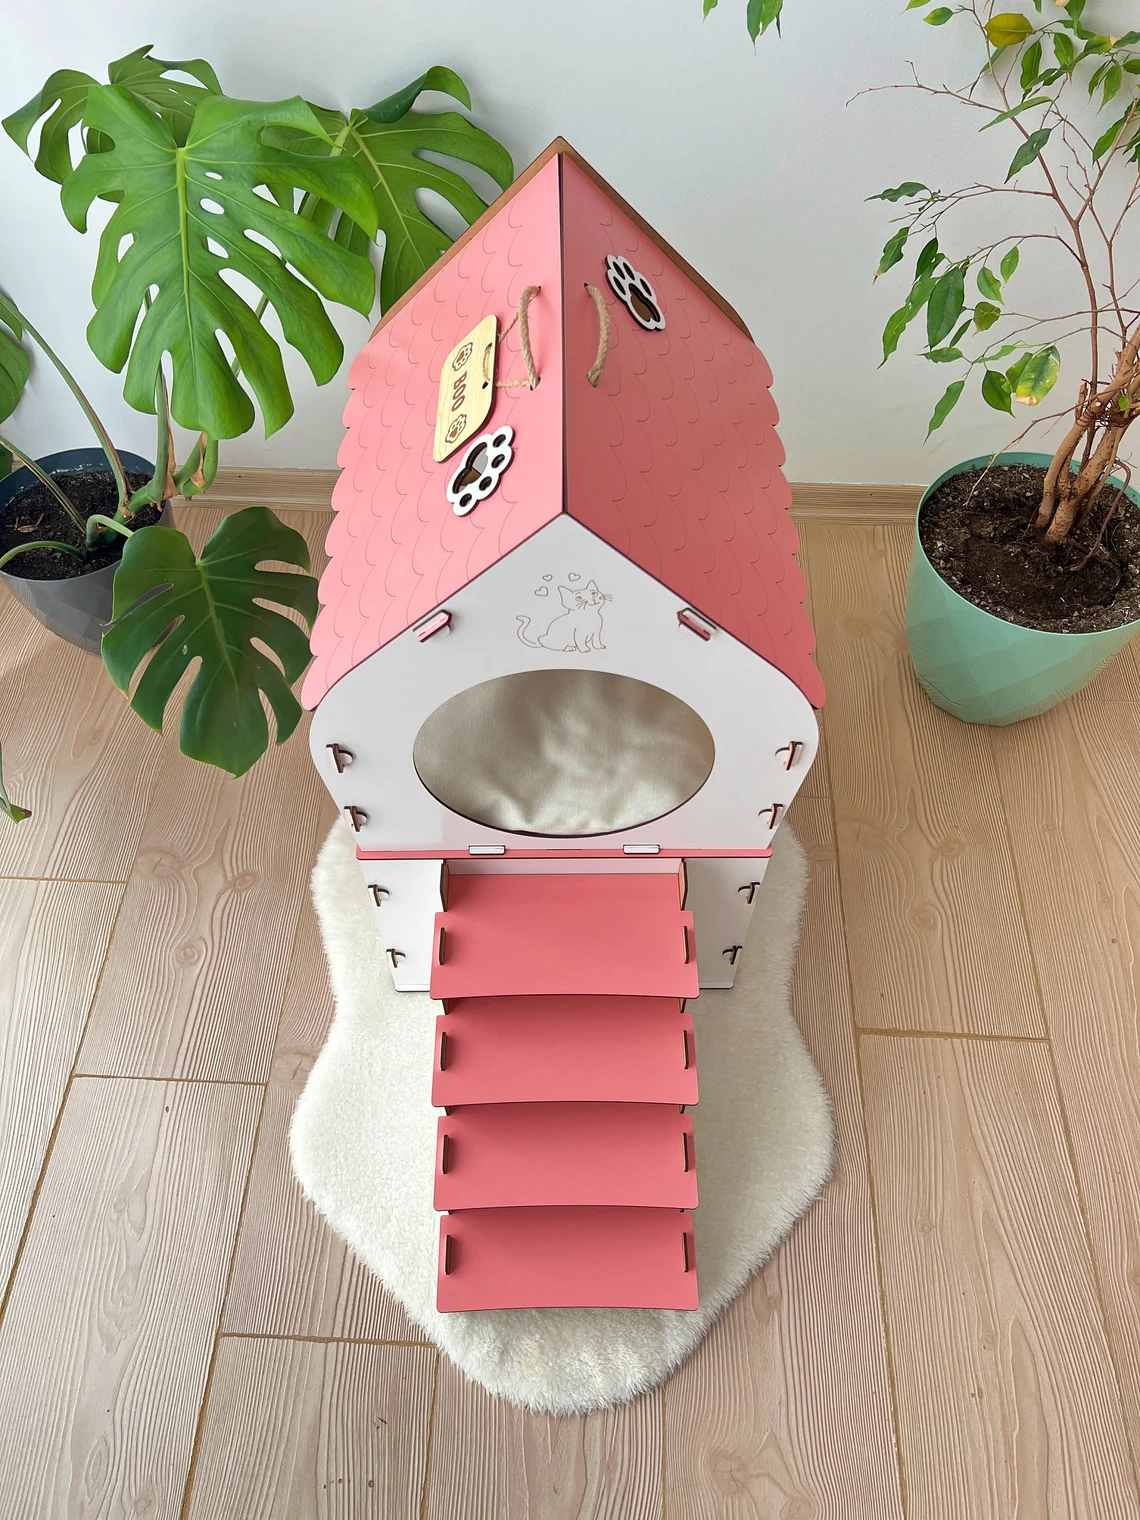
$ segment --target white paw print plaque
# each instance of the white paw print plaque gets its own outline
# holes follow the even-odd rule
[[[465,516],[497,489],[501,476],[512,460],[513,428],[504,425],[473,440],[463,457],[462,461],[450,479],[446,494],[456,516]]]
[[[612,254],[607,256],[606,263],[607,280],[612,290],[642,328],[651,331],[664,330],[665,320],[661,304],[652,285],[644,275],[634,268],[626,258]]]

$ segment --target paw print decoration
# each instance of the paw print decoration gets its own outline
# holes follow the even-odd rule
[[[513,429],[507,425],[483,434],[473,440],[449,482],[446,493],[456,516],[465,516],[497,489],[501,476],[512,460]]]
[[[664,330],[665,320],[660,302],[650,282],[622,256],[607,255],[606,264],[607,281],[614,293],[643,329],[651,331]]]

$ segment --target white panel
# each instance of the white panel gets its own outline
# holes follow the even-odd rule
[[[379,899],[374,913],[396,989],[402,991],[427,991],[429,985],[434,915],[443,908],[440,890],[442,862],[438,860],[392,860],[359,862],[371,897]]]
[[[686,858],[688,889],[685,905],[694,915],[698,964],[701,988],[725,988],[733,985],[740,953],[732,954],[733,946],[743,947],[754,908],[755,890],[763,879],[768,858]]]
[[[582,849],[619,848],[630,842],[679,849],[765,849],[774,834],[765,811],[773,804],[790,804],[818,749],[813,708],[791,680],[721,629],[705,641],[678,625],[681,600],[571,519],[563,515],[443,604],[452,612],[451,636],[420,641],[406,631],[337,683],[315,711],[310,741],[317,766],[339,807],[354,804],[369,814],[357,837],[364,849],[421,849],[443,853],[491,843],[517,848],[567,848],[571,842],[507,833],[468,821],[441,805],[421,784],[412,763],[412,745],[422,723],[444,700],[473,685],[508,672],[585,665],[657,684],[693,707],[713,734],[717,753],[709,779],[694,797],[663,819],[620,833],[578,840]],[[591,587],[606,598],[577,615],[565,613],[558,588]],[[775,751],[795,739],[803,745],[796,766],[786,771]],[[353,753],[353,761],[339,774],[325,748],[334,741]]]

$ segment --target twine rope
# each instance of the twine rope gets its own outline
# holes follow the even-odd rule
[[[522,355],[527,372],[527,380],[495,381],[496,388],[510,388],[526,386],[533,391],[539,383],[540,377],[535,366],[530,342],[528,308],[531,300],[540,293],[541,286],[526,286],[521,295],[516,313],[501,335],[500,341],[505,339],[517,322],[520,330],[520,344]]]
[[[598,349],[594,363],[587,373],[587,381],[593,387],[597,387],[608,355],[611,333],[611,320],[608,305],[602,292],[593,285],[586,283],[585,288],[590,295],[597,310],[600,328]]]

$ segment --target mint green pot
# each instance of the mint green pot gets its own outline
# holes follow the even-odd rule
[[[907,589],[906,625],[913,670],[934,704],[965,721],[1003,726],[1043,713],[1084,687],[1140,627],[1140,619],[1113,629],[1090,633],[1046,632],[1012,624],[977,607],[954,591],[930,564],[916,531]],[[960,463],[940,475],[924,494],[919,511],[937,487],[949,477],[990,463],[992,456],[983,456]],[[1013,452],[997,455],[997,463],[1048,466],[1050,455]],[[1140,493],[1130,487],[1125,494],[1140,510]]]

